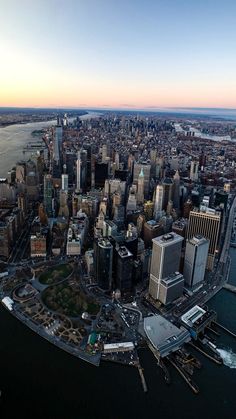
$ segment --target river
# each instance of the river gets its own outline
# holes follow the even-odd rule
[[[137,370],[133,368],[103,362],[98,369],[62,351],[34,333],[11,315],[7,310],[0,304],[0,387],[2,394],[0,401],[0,419],[16,418],[22,411],[24,419],[32,418],[53,419],[61,418],[66,419],[147,419],[151,418],[170,419],[236,419],[236,398],[235,394],[236,376],[236,339],[228,336],[223,332],[217,340],[217,345],[224,359],[225,365],[219,366],[210,362],[199,354],[198,358],[203,362],[203,368],[195,373],[194,378],[200,389],[199,395],[194,395],[176,372],[171,368],[172,384],[167,387],[152,355],[147,349],[139,353],[148,387],[148,393],[144,395]],[[30,139],[32,130],[51,125],[53,122],[46,122],[7,127],[0,130],[0,151],[1,177],[20,155],[22,148]],[[218,314],[218,321],[236,333],[236,295],[226,290],[222,290],[208,303]],[[229,282],[236,284],[236,249],[230,249],[232,261]]]
[[[37,142],[40,138],[31,136],[32,131],[36,130],[40,130],[42,128],[47,128],[51,126],[56,123],[56,120],[52,121],[37,122],[24,124],[19,124],[11,125],[6,127],[0,128],[0,177],[6,177],[7,173],[15,164],[18,160],[26,158],[23,152],[23,148],[31,141]],[[101,114],[94,112],[89,112],[89,113],[80,117],[80,119],[84,120],[93,117],[97,117]],[[70,121],[76,118],[69,118]]]

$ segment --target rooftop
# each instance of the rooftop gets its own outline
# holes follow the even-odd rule
[[[144,329],[148,339],[157,350],[162,357],[166,356],[170,353],[176,350],[183,345],[184,342],[190,341],[190,335],[188,331],[183,327],[178,328],[172,323],[163,317],[159,315],[155,315],[153,316],[144,318]]]

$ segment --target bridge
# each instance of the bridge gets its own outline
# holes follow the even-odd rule
[[[234,293],[236,293],[236,286],[228,283],[225,283],[223,287],[223,288],[228,290]]]

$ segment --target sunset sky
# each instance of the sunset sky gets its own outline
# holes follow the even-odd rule
[[[130,107],[145,108],[182,106],[225,107],[236,108],[236,0],[20,0],[0,0],[0,106],[67,107]]]

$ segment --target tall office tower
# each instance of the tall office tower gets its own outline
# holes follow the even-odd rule
[[[17,200],[17,204],[18,208],[22,211],[23,215],[23,217],[25,217],[27,212],[27,205],[26,194],[22,193],[21,192],[18,196]]]
[[[230,183],[228,182],[227,181],[224,185],[224,190],[226,193],[230,193]]]
[[[208,254],[209,244],[209,240],[200,235],[196,235],[191,239],[187,240],[185,255],[184,265],[184,269],[183,273],[186,283],[189,287],[194,288],[198,284],[203,282],[204,278],[207,260]]]
[[[190,179],[195,182],[198,181],[198,176],[199,162],[194,160],[194,161],[191,162],[190,173]]]
[[[132,287],[133,267],[133,254],[124,246],[120,246],[117,251],[116,260],[116,287],[122,292],[130,291]]]
[[[60,190],[60,206],[58,215],[63,217],[68,218],[69,216],[69,210],[67,202],[68,196],[67,192]]]
[[[52,176],[49,174],[48,174],[44,176],[44,207],[47,214],[50,218],[52,215],[52,201],[53,191]]]
[[[21,183],[25,183],[26,173],[26,163],[23,161],[21,161],[16,164],[16,182]]]
[[[180,235],[185,238],[187,228],[188,224],[188,220],[185,218],[181,218],[176,221],[173,222],[172,227],[172,231]]]
[[[73,185],[75,183],[76,185],[76,164],[77,156],[75,152],[66,150],[63,154],[65,159],[68,177],[68,181],[69,185]]]
[[[172,198],[172,191],[173,183],[171,178],[165,178],[162,184],[163,186],[163,209],[166,210],[167,208],[168,203]]]
[[[108,203],[108,199],[107,198],[103,198],[101,202],[100,200],[99,209],[99,211],[103,211],[104,216],[106,216],[107,212]]]
[[[102,163],[106,163],[107,159],[107,144],[103,144],[102,147]]]
[[[68,175],[66,174],[62,174],[62,190],[65,190],[63,191],[68,192]]]
[[[157,150],[153,149],[150,151],[150,157],[151,163],[155,163],[156,162],[157,154]]]
[[[133,179],[133,183],[137,185],[138,185],[138,181],[141,169],[143,169],[144,179],[144,195],[145,199],[147,199],[149,194],[150,177],[150,173],[151,165],[146,163],[134,163]]]
[[[136,195],[135,190],[132,185],[132,187],[130,189],[127,203],[126,210],[127,211],[135,211],[137,206]]]
[[[99,287],[105,290],[109,290],[111,289],[112,279],[112,271],[113,251],[113,247],[109,240],[105,239],[99,239],[95,247],[95,269],[96,279],[98,283]]]
[[[138,178],[137,199],[138,204],[142,204],[144,201],[144,176],[143,169],[142,167]]]
[[[81,188],[84,193],[87,189],[87,151],[83,149],[80,152],[80,158],[81,162],[80,175],[81,176],[80,183]]]
[[[164,189],[162,185],[157,185],[156,190],[155,196],[154,213],[154,219],[157,220],[161,217],[163,206],[163,201]]]
[[[119,154],[117,151],[115,154],[115,166],[116,170],[119,170]]]
[[[152,220],[145,222],[143,226],[143,236],[146,248],[147,247],[151,247],[152,243],[152,239],[163,234],[163,229],[161,225],[156,221],[155,220]]]
[[[81,191],[81,162],[80,151],[78,151],[76,165],[76,191],[79,192]]]
[[[114,214],[113,221],[117,224],[118,228],[122,228],[124,226],[125,216],[125,209],[123,205],[118,205],[120,206],[116,206],[114,210]]]
[[[53,159],[57,166],[60,162],[60,155],[62,144],[62,139],[63,131],[62,126],[56,126],[54,130],[53,141]]]
[[[98,188],[103,188],[105,183],[105,181],[108,177],[109,167],[108,163],[101,163],[95,162],[95,187]]]
[[[184,278],[182,274],[178,272],[169,275],[167,278],[161,279],[159,287],[158,297],[157,297],[160,302],[165,305],[172,302],[183,295],[184,282]]]
[[[38,200],[39,194],[39,190],[38,175],[36,170],[36,166],[34,162],[32,161],[28,161],[27,163],[27,167],[26,184],[27,198],[32,201],[34,201]]]
[[[167,205],[166,214],[169,216],[171,216],[173,211],[173,201],[171,200],[169,200]]]
[[[77,214],[78,210],[78,198],[77,196],[73,194],[72,199],[72,214],[74,218]]]
[[[194,211],[190,211],[189,222],[187,234],[187,239],[190,239],[197,235],[201,235],[209,240],[209,246],[207,262],[207,269],[213,270],[214,265],[214,261],[217,248],[218,239],[220,228],[221,217],[220,213],[215,211],[211,209],[207,209],[206,212],[201,211],[201,212]]]
[[[180,262],[181,252],[183,237],[180,236],[174,233],[170,233],[153,239],[153,244],[151,264],[150,274],[149,291],[150,295],[155,299],[159,299],[160,288],[161,280],[163,280],[178,272]]]
[[[39,206],[38,210],[39,220],[40,218],[40,223],[43,225],[48,225],[48,220],[47,215],[44,208],[43,204],[41,203]]]
[[[93,144],[87,143],[83,143],[83,149],[86,150],[87,154],[87,187],[90,191],[91,187],[91,174],[92,176],[91,169],[92,168],[91,165],[92,154],[93,148]]]
[[[193,210],[193,201],[192,203],[191,199],[189,199],[184,203],[183,208],[183,217],[185,218],[189,218],[190,212],[191,211]]]
[[[94,238],[101,238],[103,237],[103,233],[105,225],[105,218],[104,214],[102,210],[101,209],[97,218],[97,220],[94,227]]]
[[[173,190],[172,194],[173,206],[176,210],[178,210],[180,205],[180,176],[178,170],[177,170],[173,178]]]
[[[112,197],[112,213],[114,214],[115,207],[121,205],[122,201],[122,198],[120,193],[119,192],[115,192]]]
[[[145,219],[148,221],[152,219],[153,219],[153,215],[154,203],[150,200],[149,200],[145,202],[143,206],[144,216],[145,214]]]
[[[128,158],[128,169],[132,175],[133,172],[134,162],[134,157],[131,153]]]
[[[109,197],[110,186],[109,181],[110,180],[106,179],[104,185],[104,195],[105,197]]]

